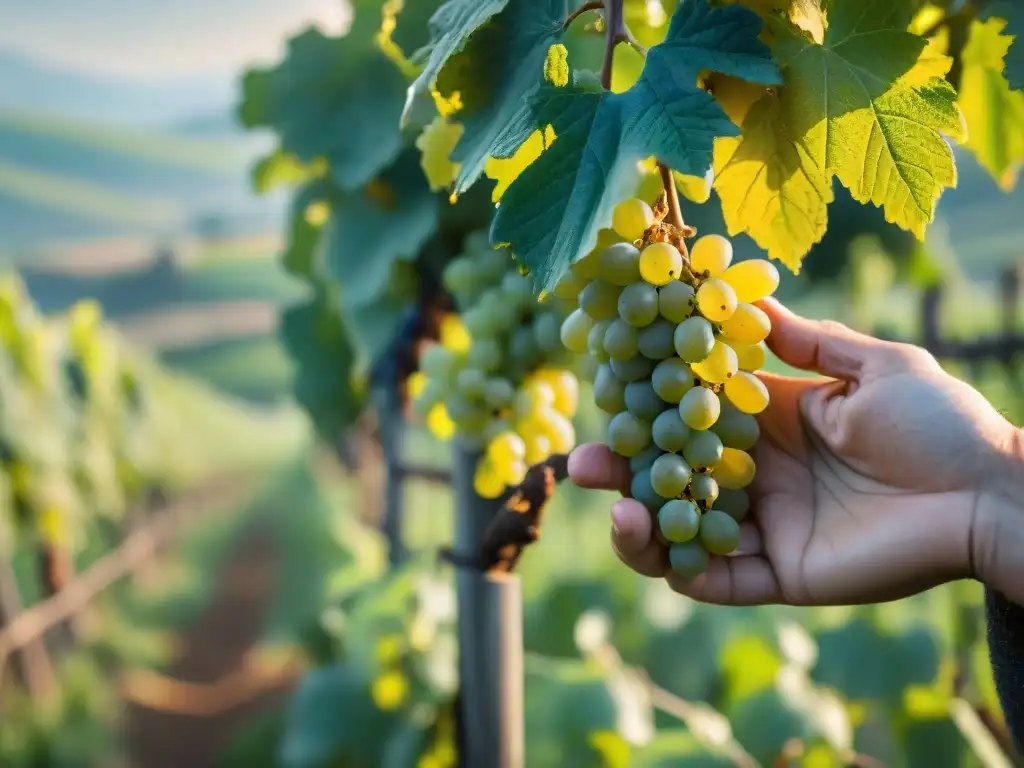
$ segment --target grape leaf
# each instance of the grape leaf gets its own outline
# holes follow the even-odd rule
[[[743,138],[722,141],[716,149],[716,188],[721,198],[729,234],[747,233],[771,255],[798,271],[801,258],[824,234],[832,177],[838,177],[857,201],[882,207],[887,220],[922,237],[925,225],[933,219],[936,201],[943,189],[957,183],[952,151],[942,134],[958,139],[963,136],[963,124],[953,89],[943,77],[951,60],[925,52],[926,40],[905,30],[910,20],[903,4],[884,0],[829,4],[829,22],[822,45],[815,43],[800,31],[779,29],[772,48],[786,76],[785,87],[762,95],[725,86],[722,102],[732,102],[731,113],[745,114]]]
[[[984,3],[978,18],[985,20],[995,17],[1003,19],[1007,22],[1002,31],[1003,34],[1014,38],[1006,52],[1004,73],[1011,89],[1016,90],[1024,90],[1024,4],[1011,0],[990,0]]]
[[[308,183],[297,191],[291,202],[288,245],[281,259],[284,269],[290,274],[312,284],[317,283],[320,278],[316,257],[325,218],[322,214],[330,191],[330,186],[321,180],[315,180]]]
[[[451,154],[464,129],[459,123],[448,121],[438,114],[421,132],[415,143],[421,154],[420,163],[431,190],[436,191],[443,190],[453,182],[459,170],[459,165],[451,160]]]
[[[548,291],[567,268],[594,246],[599,228],[609,225],[613,206],[634,181],[641,161],[653,155],[684,174],[703,176],[711,165],[714,138],[736,135],[739,130],[710,95],[696,86],[699,71],[716,71],[767,84],[781,82],[767,47],[757,39],[762,23],[758,15],[741,6],[712,7],[704,0],[682,3],[673,15],[665,41],[650,49],[640,80],[624,93],[595,92],[583,86],[577,74],[572,85],[562,88],[543,84],[530,104],[535,128],[551,124],[557,137],[550,147],[515,180],[504,194],[492,226],[492,242],[510,244],[518,259],[530,267],[536,287]]]
[[[968,130],[966,145],[975,155],[983,167],[989,171],[1003,189],[1009,191],[1015,185],[1020,166],[1024,159],[1024,93],[1011,90],[1003,74],[1004,56],[1011,41],[1000,33],[1006,24],[999,18],[990,18],[984,21],[973,21],[970,26],[968,40],[961,54],[962,69],[958,101],[964,114]]]
[[[312,163],[323,157],[329,162],[332,178],[344,189],[355,189],[370,179],[396,156],[402,145],[399,122],[403,109],[406,82],[396,66],[370,41],[357,39],[353,33],[343,38],[328,37],[313,27],[288,40],[286,57],[273,69],[250,69],[243,78],[243,99],[239,109],[239,117],[246,128],[270,127],[279,135],[281,149],[304,163]]]

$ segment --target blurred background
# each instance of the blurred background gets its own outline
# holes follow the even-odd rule
[[[254,192],[252,165],[274,147],[274,137],[243,128],[236,116],[243,70],[279,61],[286,39],[313,23],[328,35],[343,31],[349,17],[343,0],[176,0],[49,0],[42,4],[0,0],[0,329],[6,346],[0,371],[0,455],[5,467],[0,518],[0,766],[277,766],[292,695],[307,669],[329,660],[354,626],[380,640],[406,633],[439,681],[451,670],[451,588],[444,579],[419,588],[419,610],[381,629],[364,607],[339,608],[339,596],[382,579],[387,560],[377,526],[382,498],[380,458],[372,442],[356,443],[362,472],[349,473],[335,451],[321,445],[292,395],[293,364],[277,336],[278,312],[303,293],[280,265],[290,198],[287,191]],[[960,583],[911,600],[870,608],[806,611],[706,608],[631,577],[606,546],[608,494],[561,488],[543,539],[524,560],[529,729],[539,768],[560,748],[594,744],[592,727],[543,705],[542,681],[558,677],[555,662],[612,643],[623,663],[643,667],[668,700],[649,723],[621,689],[615,693],[617,731],[635,738],[686,719],[681,733],[714,743],[719,725],[710,706],[729,715],[736,738],[754,755],[776,754],[790,737],[844,739],[890,766],[990,766],[1004,735],[987,661],[979,588]],[[1024,332],[1018,308],[1018,267],[1024,263],[1024,191],[1004,192],[968,153],[958,151],[959,185],[944,195],[926,241],[920,244],[838,190],[827,234],[798,277],[785,273],[780,294],[795,310],[894,338],[930,343],[950,370],[972,382],[1017,424],[1024,415],[1024,374],[1013,337]],[[412,479],[406,490],[409,547],[421,552],[452,541],[451,494],[437,484]],[[812,717],[775,690],[779,670],[803,664],[840,705],[836,717]],[[329,747],[306,741],[289,765],[382,765],[376,760],[324,763]],[[724,231],[714,198],[685,212],[702,233]],[[424,431],[408,435],[410,462],[448,455]],[[351,732],[390,728],[338,700]],[[600,434],[600,416],[584,407],[577,424],[581,440]],[[391,583],[376,605],[410,598]],[[754,244],[740,238],[737,253],[751,256]]]

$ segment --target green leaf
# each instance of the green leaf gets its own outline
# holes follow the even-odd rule
[[[323,175],[327,170],[323,162],[303,163],[296,157],[285,152],[279,147],[258,161],[253,167],[252,176],[253,189],[259,194],[264,194],[281,185],[292,186],[309,181],[311,178]]]
[[[867,0],[863,3],[830,3],[829,24],[820,45],[797,29],[780,29],[772,47],[785,75],[785,87],[762,94],[726,85],[722,98],[729,106],[730,114],[743,120],[743,138],[722,141],[716,147],[716,187],[730,235],[746,232],[773,257],[798,272],[801,259],[824,234],[833,176],[838,178],[858,201],[882,207],[887,220],[922,237],[925,225],[933,219],[936,201],[943,189],[957,183],[952,151],[943,135],[959,139],[963,134],[962,118],[955,103],[956,93],[943,77],[950,63],[946,57],[925,54],[926,40],[905,30],[909,21],[905,4],[888,0]]]
[[[968,40],[961,54],[962,68],[959,96],[959,104],[964,114],[968,130],[966,145],[975,155],[980,163],[996,180],[1003,189],[1008,191],[1014,187],[1020,166],[1024,159],[1024,92],[1011,90],[1004,75],[1004,58],[1011,42],[1010,38],[1001,34],[1006,24],[998,17],[970,23]]]
[[[779,75],[766,47],[757,39],[762,23],[755,13],[741,6],[712,7],[704,0],[682,3],[673,16],[665,42],[651,49],[639,81],[623,93],[594,92],[580,87],[579,77],[570,87],[541,86],[532,106],[535,128],[552,124],[556,137],[551,146],[515,180],[503,196],[492,227],[492,241],[510,244],[518,259],[530,267],[537,288],[549,291],[567,268],[595,245],[598,230],[610,223],[613,207],[635,182],[641,160],[653,155],[682,173],[703,176],[711,164],[714,138],[736,135],[739,131],[712,96],[697,87],[698,72],[707,69],[763,83],[779,82]]]
[[[284,269],[290,274],[312,284],[317,283],[320,279],[316,258],[323,228],[323,220],[327,211],[326,202],[330,190],[328,185],[319,180],[310,183],[297,191],[292,200],[287,247],[281,258]]]
[[[370,40],[358,39],[355,32],[343,38],[328,37],[313,27],[288,40],[285,59],[273,69],[247,71],[243,79],[243,98],[239,114],[246,128],[269,127],[277,132],[282,150],[304,163],[312,163],[323,157],[329,163],[332,177],[343,189],[353,189],[367,182],[401,150],[399,122],[404,103],[405,81],[398,69]]]
[[[1003,34],[1014,38],[1005,57],[1005,76],[1013,90],[1024,90],[1024,6],[1012,0],[990,0],[983,3],[983,7],[978,17],[982,19],[990,19],[994,17],[1004,19],[1007,23],[1003,30]]]

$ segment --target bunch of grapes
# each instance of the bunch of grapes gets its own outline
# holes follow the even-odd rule
[[[728,239],[712,234],[697,239],[687,257],[672,243],[673,231],[658,221],[650,206],[640,199],[627,199],[615,208],[611,230],[603,230],[596,248],[575,264],[554,291],[563,296],[578,291],[578,308],[562,323],[561,337],[568,350],[592,356],[599,364],[592,388],[596,405],[611,415],[607,436],[609,448],[630,460],[632,472],[631,495],[655,515],[657,535],[668,545],[673,570],[688,577],[706,570],[709,555],[725,555],[737,549],[740,523],[748,512],[749,500],[744,488],[753,480],[756,465],[748,452],[760,437],[756,415],[768,405],[768,390],[754,372],[765,363],[770,320],[754,303],[774,293],[780,279],[777,269],[767,260],[750,260],[732,264],[732,247]]]
[[[443,275],[445,288],[450,292],[460,313],[447,315],[441,322],[439,342],[424,349],[419,358],[419,370],[409,386],[416,410],[425,417],[428,428],[440,439],[457,437],[465,443],[483,448],[483,457],[476,469],[474,487],[483,498],[497,498],[510,486],[521,484],[529,466],[546,460],[551,454],[569,452],[576,442],[572,419],[577,408],[579,383],[572,369],[573,360],[561,343],[560,328],[570,309],[562,301],[537,302],[529,278],[522,274],[507,251],[491,249],[485,232],[469,236],[464,253],[449,263]]]

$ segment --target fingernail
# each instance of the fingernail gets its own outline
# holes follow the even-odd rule
[[[618,504],[614,504],[611,509],[612,527],[613,534],[617,536],[620,535],[625,521],[624,518],[624,512]]]

